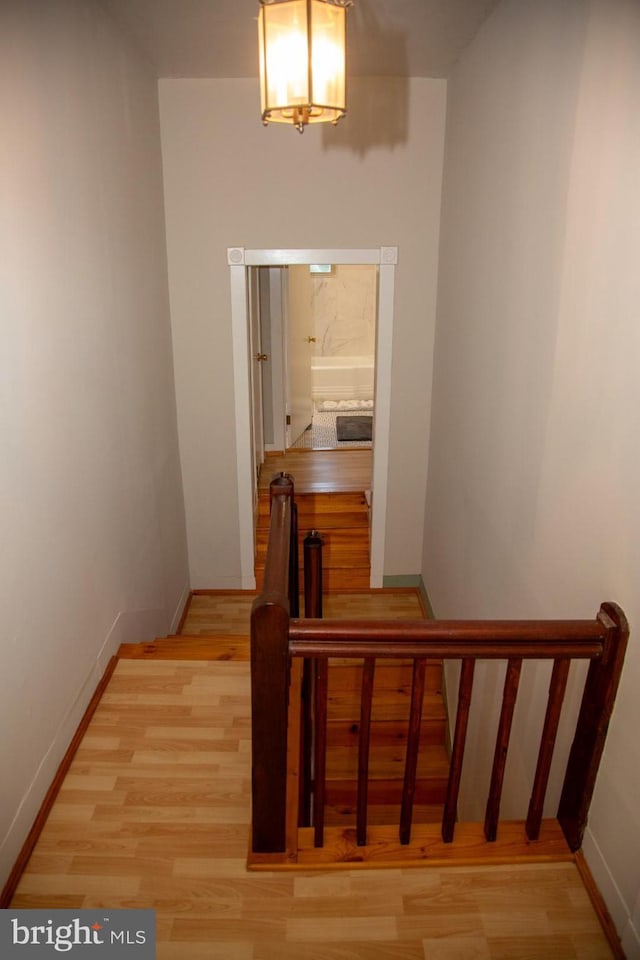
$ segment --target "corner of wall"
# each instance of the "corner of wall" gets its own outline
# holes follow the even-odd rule
[[[602,852],[588,826],[584,835],[582,851],[596,885],[604,900],[614,925],[620,937],[627,960],[640,960],[640,937],[634,921],[636,917],[631,917],[629,910],[609,868]]]

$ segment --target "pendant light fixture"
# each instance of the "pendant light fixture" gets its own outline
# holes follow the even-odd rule
[[[301,134],[308,123],[336,122],[346,114],[346,11],[352,0],[260,0],[259,25],[259,59],[262,119],[264,124],[275,122],[293,124]]]

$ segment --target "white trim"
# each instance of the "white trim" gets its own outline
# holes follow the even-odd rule
[[[588,825],[583,838],[582,852],[598,889],[604,900],[614,925],[620,937],[625,939],[626,954],[629,960],[635,960],[640,954],[631,950],[636,932],[633,925],[628,906],[615,880],[601,849]]]
[[[374,427],[372,491],[372,512],[370,558],[370,587],[383,587],[385,541],[386,537],[386,511],[388,491],[388,469],[390,434],[390,413],[394,294],[395,282],[395,265],[382,263],[379,267],[378,288],[378,321],[376,325],[376,339]]]
[[[276,266],[321,263],[329,263],[343,265],[377,264],[388,261],[382,261],[382,251],[395,250],[397,256],[397,248],[386,247],[373,249],[313,249],[262,249],[244,250],[244,263],[248,266]],[[229,257],[232,250],[235,256],[239,255],[237,251],[242,248],[229,248]]]
[[[265,445],[265,449],[277,450],[282,451],[286,445],[285,430],[284,357],[283,300],[283,271],[278,268],[270,267],[269,271],[271,347],[271,368],[273,419],[273,444]]]
[[[248,363],[248,304],[246,267],[237,260],[231,263],[231,257],[238,249],[229,250],[230,271],[233,347],[234,387],[235,402],[237,481],[239,516],[241,589],[255,589],[253,504],[254,486],[253,481],[249,368]]]
[[[371,542],[371,587],[381,587],[383,583],[390,435],[391,374],[394,306],[395,268],[398,258],[398,248],[386,246],[372,249],[246,249],[238,247],[227,248],[227,259],[230,270],[235,401],[237,474],[239,517],[241,580],[243,589],[255,589],[254,563],[253,486],[251,459],[250,397],[248,355],[247,276],[246,267],[322,263],[347,264],[370,264],[379,266],[379,296],[376,332],[376,390],[373,455]]]
[[[169,633],[173,635],[176,631],[184,614],[191,595],[190,584],[187,582],[183,588],[181,595],[176,607],[170,623]]]

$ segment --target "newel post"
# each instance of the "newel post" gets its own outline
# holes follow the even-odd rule
[[[581,847],[596,779],[619,682],[629,633],[629,627],[624,613],[618,605],[613,603],[603,603],[597,617],[604,629],[605,635],[602,657],[591,661],[586,680],[576,730],[567,765],[558,811],[558,819],[571,850],[576,851]]]
[[[262,594],[253,603],[251,615],[251,694],[252,716],[252,849],[254,853],[280,853],[286,850],[287,737],[290,666],[288,640],[290,612],[288,595],[289,573],[290,533],[293,509],[293,480],[284,474],[271,481],[271,517],[267,557]]]

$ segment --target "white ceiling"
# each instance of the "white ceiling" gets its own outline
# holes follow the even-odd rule
[[[257,20],[258,0],[102,0],[103,4],[135,40],[155,66],[159,77],[240,77],[257,75]],[[386,75],[432,77],[446,77],[459,55],[500,0],[356,0],[348,15],[349,74],[363,76]]]

